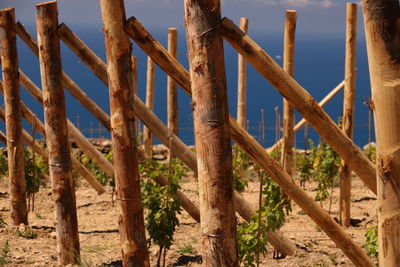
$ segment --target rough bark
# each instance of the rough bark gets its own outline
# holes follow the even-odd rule
[[[400,32],[399,28],[400,14],[400,6],[397,0],[384,1],[380,0],[363,0],[363,7],[368,57],[372,92],[372,100],[374,112],[377,149],[378,210],[378,225],[379,265],[387,267],[398,266],[400,259],[400,199],[399,195],[400,189],[400,107],[400,63]]]
[[[144,122],[147,126],[167,147],[172,146],[177,156],[189,167],[197,174],[197,164],[195,154],[176,136],[161,121],[152,111],[148,109],[142,101],[138,97],[134,97],[135,114],[140,120]],[[284,255],[294,255],[296,248],[292,243],[279,232],[270,232],[267,233],[270,243]],[[250,218],[256,214],[254,209],[251,204],[244,199],[239,193],[235,192],[234,198],[236,211],[247,221],[250,221]],[[107,72],[102,71],[94,72],[97,70],[102,69],[106,70],[106,64],[102,61],[98,61],[97,65],[92,65],[91,70],[108,86],[108,78],[101,75]],[[79,58],[86,63],[85,58],[89,62],[95,62],[96,60],[89,58],[96,55],[93,53],[86,53]],[[190,214],[199,214],[199,212],[190,208],[191,205],[185,206],[185,201],[181,200],[182,207]],[[167,54],[167,50],[162,50],[162,53],[155,53],[162,56],[164,52]],[[188,72],[186,71],[188,84],[190,84],[189,76]],[[90,51],[90,49],[85,45],[85,49],[80,51]],[[174,79],[180,79],[180,76],[174,75]],[[170,73],[174,73],[170,67]],[[147,34],[150,38],[151,34]],[[177,194],[178,198],[181,194]],[[197,221],[196,217],[193,218]]]
[[[18,60],[16,38],[16,34],[14,26],[15,22],[15,17],[14,8],[0,10],[0,48],[1,55],[2,73],[4,84],[4,100],[6,115],[6,126],[8,161],[9,181],[10,203],[11,223],[14,227],[20,224],[28,224],[28,213],[26,199],[26,190],[24,164],[24,149],[22,141],[22,129],[18,69]]]
[[[353,138],[354,121],[355,101],[356,64],[356,53],[357,9],[357,3],[347,3],[346,32],[346,45],[345,68],[345,77],[344,98],[342,124],[342,129],[349,138]],[[340,221],[343,227],[350,227],[350,220],[351,216],[350,212],[351,198],[351,171],[348,165],[343,161],[341,161],[340,172]]]
[[[71,162],[70,149],[68,140],[64,93],[61,80],[62,70],[60,52],[60,43],[56,30],[58,26],[58,14],[56,2],[47,2],[36,6],[36,16],[39,51],[41,78],[43,89],[43,101],[45,120],[46,140],[49,153],[49,170],[52,183],[52,193],[55,203],[55,207],[58,254],[58,265],[78,264],[80,260],[80,254],[74,183],[71,170]]]
[[[202,242],[203,266],[239,266],[236,242],[236,221],[233,197],[232,153],[228,119],[229,114],[226,81],[223,45],[223,40],[213,27],[221,18],[220,1],[185,0],[185,17],[191,80],[193,96],[192,101],[198,171]]]
[[[294,134],[294,120],[293,109],[290,103],[285,99],[283,101],[283,135],[282,156],[281,161],[283,167],[287,174],[292,175],[293,156]],[[295,38],[296,22],[297,15],[295,10],[286,10],[285,24],[284,43],[283,68],[289,75],[293,77],[294,73]]]
[[[239,53],[238,56],[238,91],[237,114],[237,120],[239,124],[240,125],[244,128],[246,129],[247,127],[247,118],[246,114],[247,104],[246,90],[247,74],[247,64],[244,58]],[[248,22],[249,22],[248,18],[244,17],[240,19],[240,28],[243,32],[247,33],[248,27]]]
[[[114,171],[116,183],[117,197],[120,203],[121,215],[119,219],[120,238],[122,253],[122,259],[124,266],[150,266],[149,256],[146,242],[143,212],[143,208],[141,203],[140,182],[138,167],[137,148],[135,142],[135,136],[134,123],[135,117],[132,100],[133,100],[131,54],[132,48],[128,36],[124,30],[125,18],[125,13],[123,0],[100,0],[100,4],[104,28],[104,32],[107,60],[107,71],[109,84],[110,102],[112,144],[114,153]]]
[[[146,92],[146,104],[147,108],[153,111],[154,107],[154,96],[155,74],[155,65],[153,61],[152,61],[150,57],[148,57],[147,64],[147,71]],[[152,159],[153,151],[153,142],[152,133],[149,128],[145,127],[144,126],[143,133],[144,153],[146,158],[151,160]]]
[[[338,246],[357,266],[373,266],[372,262],[366,255],[349,237],[329,215],[325,210],[324,210],[297,185],[292,180],[283,170],[279,163],[275,161],[266,153],[265,149],[230,116],[229,119],[230,124],[231,136],[246,153],[257,162],[261,168],[285,190],[286,194],[304,210]],[[190,78],[189,73],[176,60],[169,56],[167,52],[143,27],[133,16],[128,21],[126,28],[129,35],[149,56],[169,75],[173,77],[181,85],[185,92],[191,95]]]
[[[177,91],[176,82],[172,78],[168,76],[167,81],[167,90],[168,112],[168,128],[176,135],[178,135],[178,104]],[[177,58],[177,28],[168,28],[168,52],[173,58]]]
[[[261,75],[269,81],[293,106],[298,111],[299,111],[308,122],[329,145],[335,150],[354,172],[356,172],[368,187],[376,194],[376,171],[374,166],[359,147],[354,144],[351,139],[347,137],[335,123],[318,104],[312,96],[288,74],[260,47],[247,35],[242,32],[234,23],[225,17],[218,26],[218,29],[225,39],[249,61]]]

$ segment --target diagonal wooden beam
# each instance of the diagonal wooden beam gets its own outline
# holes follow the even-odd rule
[[[104,187],[100,184],[84,166],[76,159],[72,157],[72,165],[78,172],[96,191],[99,195],[104,193],[105,191]],[[37,131],[45,138],[46,134],[45,133],[45,126],[21,100],[21,108],[22,114],[26,121],[31,124],[34,124]],[[28,143],[32,141],[26,139],[26,136],[23,132],[23,137],[24,142]],[[3,93],[2,81],[0,81],[0,93]],[[0,119],[2,116],[2,110],[0,107]],[[42,155],[43,153],[36,151]],[[46,155],[46,159],[49,157]],[[46,154],[47,155],[47,151]]]
[[[173,146],[174,153],[193,170],[197,173],[197,163],[195,155],[164,123],[149,109],[145,105],[140,99],[139,97],[135,96],[134,99],[135,112],[138,117],[168,148],[170,144]],[[64,23],[59,29],[60,39],[64,41],[69,48],[79,57],[81,61],[85,63],[100,80],[107,85],[108,81],[105,70],[106,70],[106,64],[70,30],[68,28]],[[294,245],[280,233],[280,231],[268,233],[269,242],[282,253],[286,255],[293,255],[296,249]],[[238,192],[234,192],[235,210],[248,222],[256,213],[252,205],[243,198]]]
[[[298,204],[313,221],[317,223],[321,228],[351,260],[357,266],[375,266],[372,262],[360,247],[356,245],[353,241],[330,216],[327,212],[323,209],[299,187],[274,159],[269,156],[264,149],[249,133],[239,126],[234,118],[230,115],[230,124],[231,136],[243,150],[247,152],[272,179],[284,190],[286,194]],[[125,28],[129,36],[170,76],[191,96],[190,78],[189,73],[181,66],[177,60],[170,56],[163,46],[154,39],[151,35],[140,23],[136,18],[131,17],[126,24]]]
[[[343,132],[318,104],[310,94],[287,73],[257,44],[246,34],[239,29],[233,22],[226,18],[224,18],[217,27],[219,31],[228,42],[252,64],[255,69],[275,87],[293,106],[296,110],[300,112],[303,116],[318,133],[341,157],[346,163],[364,182],[376,195],[376,172],[374,164],[370,161],[359,147],[355,145],[353,141],[343,133]]]

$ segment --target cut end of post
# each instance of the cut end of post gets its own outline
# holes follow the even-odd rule
[[[171,27],[169,29],[168,27],[168,32],[176,32],[177,30],[177,28]]]
[[[35,6],[37,7],[45,6],[50,5],[57,4],[57,1],[47,1],[49,2],[40,3]]]
[[[4,13],[14,12],[15,9],[13,8],[5,8],[0,10],[0,15]]]
[[[297,13],[297,11],[296,10],[288,9],[284,12],[286,12],[286,14],[293,13]]]

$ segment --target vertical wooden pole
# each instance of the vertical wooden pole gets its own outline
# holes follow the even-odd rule
[[[123,0],[100,0],[100,4],[103,22],[107,60],[107,68],[110,96],[111,127],[112,143],[114,154],[114,173],[116,182],[117,198],[120,204],[121,214],[119,221],[119,227],[123,266],[150,266],[149,257],[146,240],[143,213],[143,208],[141,203],[140,184],[140,179],[138,169],[137,149],[135,145],[135,136],[134,123],[135,119],[133,107],[132,76],[131,53],[132,47],[124,28],[126,19]]]
[[[49,155],[49,170],[52,183],[52,192],[55,203],[55,211],[57,224],[56,229],[57,233],[58,259],[59,265],[78,264],[80,260],[78,228],[74,185],[74,181],[72,177],[70,151],[68,139],[64,93],[61,80],[62,70],[60,52],[60,43],[56,30],[58,26],[58,17],[57,2],[51,1],[36,6],[36,13],[39,54],[41,77],[43,93],[44,113],[46,125],[46,139]]]
[[[293,155],[294,131],[294,120],[293,109],[289,102],[285,98],[283,101],[283,137],[282,152],[281,161],[284,169],[290,176],[292,175]],[[286,10],[285,22],[284,45],[284,49],[283,68],[289,75],[293,77],[294,73],[294,66],[295,44],[295,37],[296,23],[297,15],[295,10]]]
[[[214,27],[221,19],[221,4],[219,0],[210,1],[200,0],[185,0],[185,16],[191,81],[193,96],[192,106],[194,117],[196,148],[198,167],[199,191],[201,221],[203,266],[239,266],[237,253],[236,238],[236,220],[233,199],[232,155],[229,124],[229,117],[223,45],[223,40]]]
[[[167,85],[168,97],[167,95],[168,101],[168,126],[175,135],[178,135],[178,106],[177,91],[176,82],[168,75]],[[168,52],[173,58],[177,58],[177,28],[168,28]]]
[[[3,74],[4,99],[6,115],[6,126],[8,159],[9,179],[11,218],[11,222],[13,226],[17,226],[22,223],[28,225],[28,215],[26,199],[26,190],[24,166],[24,149],[22,141],[22,130],[21,115],[18,64],[17,45],[16,46],[15,18],[15,13],[13,8],[0,10],[0,29],[2,76]]]
[[[154,93],[155,71],[155,65],[153,60],[149,57],[148,56],[147,67],[147,74],[146,95],[146,106],[151,110],[155,109],[154,108]],[[149,128],[145,126],[144,127],[143,131],[144,147],[144,151],[145,157],[151,160],[152,159],[153,151],[153,141],[152,134]]]
[[[400,105],[400,31],[398,25],[400,18],[400,8],[398,0],[363,0],[363,6],[370,77],[371,77],[372,98],[375,120],[375,129],[377,145],[377,151],[378,223],[379,265],[387,267],[398,266],[400,257],[400,200],[399,196],[400,188]]]
[[[345,68],[345,77],[344,100],[343,108],[342,127],[343,131],[349,138],[353,138],[354,121],[355,97],[356,67],[356,50],[357,16],[357,3],[347,3],[346,30],[346,45]],[[340,221],[343,227],[350,227],[350,220],[351,216],[350,212],[351,196],[351,171],[348,165],[343,160],[341,161],[340,178]]]
[[[134,96],[138,95],[138,91],[137,76],[137,67],[138,69],[137,62],[137,57],[135,56],[131,56],[132,72],[132,84],[133,92]],[[136,137],[137,139],[140,133],[140,121],[139,119],[134,121],[136,122],[135,129],[136,133]],[[139,141],[138,139],[137,141]]]
[[[238,91],[237,114],[237,120],[239,124],[240,125],[245,129],[247,129],[246,120],[246,107],[247,109],[246,101],[247,97],[246,96],[247,92],[246,91],[247,71],[247,67],[245,59],[239,53],[238,55]],[[242,17],[240,20],[240,28],[243,32],[247,33],[248,29],[248,18]]]
[[[274,108],[276,117],[275,120],[275,142],[276,144],[279,139],[279,123],[280,125],[279,119],[280,121],[279,116],[280,116],[279,113],[279,107],[277,106]]]

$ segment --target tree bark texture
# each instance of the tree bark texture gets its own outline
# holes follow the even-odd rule
[[[152,112],[154,108],[154,102],[155,70],[155,65],[153,61],[152,61],[150,57],[148,57],[147,63],[146,96],[146,105]],[[153,142],[152,133],[149,128],[145,127],[144,126],[143,134],[144,150],[145,156],[146,158],[151,160],[152,159],[153,151]]]
[[[0,10],[0,45],[1,59],[4,93],[4,100],[6,115],[6,126],[7,142],[8,162],[10,199],[11,223],[14,227],[22,224],[28,224],[28,213],[26,199],[26,189],[24,163],[24,149],[22,141],[22,127],[21,116],[20,95],[18,71],[18,61],[15,26],[15,13],[13,8]]]
[[[239,266],[236,243],[236,219],[233,198],[232,152],[228,120],[229,116],[224,57],[223,41],[217,31],[213,28],[221,18],[220,1],[185,0],[185,17],[191,82],[193,95],[192,102],[193,111],[198,172],[201,222],[203,266]]]
[[[347,3],[346,30],[346,45],[345,68],[345,79],[344,98],[342,124],[342,129],[347,136],[352,139],[353,138],[355,103],[355,93],[356,71],[356,56],[357,10],[357,3]],[[351,215],[350,213],[351,197],[351,171],[348,165],[342,160],[340,168],[340,222],[345,227],[349,227]]]
[[[174,134],[178,136],[179,123],[178,118],[178,100],[176,83],[172,78],[168,76],[167,81],[167,90],[168,112],[168,127]],[[177,28],[168,28],[168,52],[173,58],[177,58]]]
[[[400,55],[400,31],[399,27],[400,15],[399,1],[395,0],[363,0],[363,8],[368,56],[372,93],[372,100],[374,112],[377,147],[377,169],[378,191],[378,225],[379,265],[387,267],[398,266],[400,261],[400,136]]]
[[[43,89],[43,101],[45,121],[46,139],[49,155],[49,170],[52,183],[52,188],[53,198],[55,202],[55,211],[57,224],[56,229],[57,233],[58,261],[60,265],[77,264],[80,260],[80,254],[77,215],[76,211],[75,184],[72,177],[70,149],[68,139],[64,93],[62,85],[62,70],[60,52],[60,43],[56,30],[58,26],[58,19],[57,2],[53,1],[37,5],[36,8],[36,16],[38,40],[41,78]]]
[[[128,37],[124,29],[125,21],[125,13],[123,0],[100,0],[100,4],[103,22],[107,60],[107,70],[109,87],[110,103],[112,144],[114,153],[114,171],[116,183],[117,197],[120,203],[121,215],[119,219],[119,225],[122,254],[122,259],[124,266],[150,266],[149,256],[147,247],[143,214],[143,208],[141,203],[140,182],[138,167],[137,148],[135,142],[135,136],[134,123],[135,117],[132,101],[133,97],[131,55],[132,47]]]
[[[284,169],[290,176],[292,175],[293,155],[294,133],[294,118],[293,109],[290,103],[285,99],[283,101],[283,138],[282,153],[282,157],[281,161]],[[289,75],[293,77],[294,73],[295,43],[295,37],[296,23],[297,15],[295,10],[286,10],[284,40],[283,68]]]
[[[244,58],[239,53],[238,56],[238,91],[237,114],[237,120],[240,126],[241,126],[246,129],[247,127],[247,118],[246,114],[247,104],[247,98],[246,96],[247,92],[246,88],[247,76],[247,64]],[[247,33],[248,29],[248,22],[249,22],[248,18],[243,17],[241,18],[240,19],[240,28],[243,32]]]

